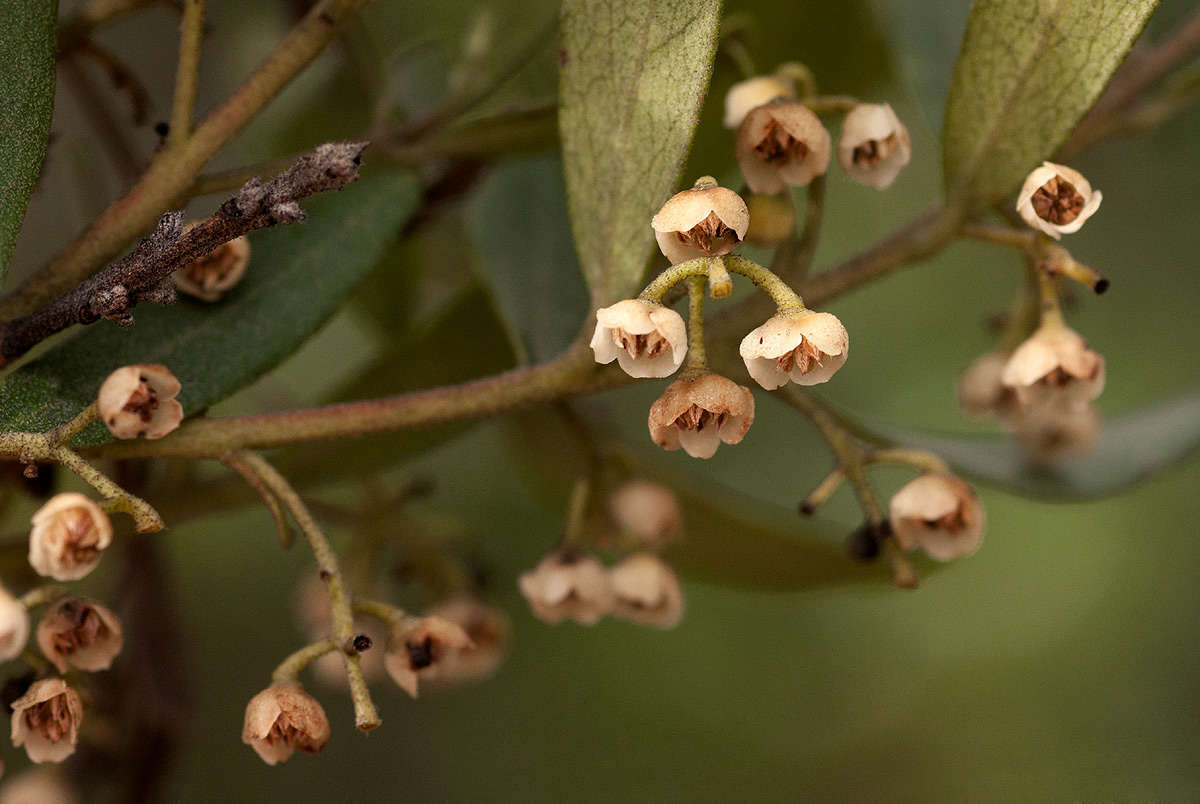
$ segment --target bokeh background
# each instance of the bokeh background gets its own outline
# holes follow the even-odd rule
[[[305,639],[296,626],[295,587],[312,566],[304,545],[281,551],[265,510],[197,496],[168,531],[106,560],[88,588],[108,600],[140,572],[163,572],[154,615],[178,630],[129,654],[182,671],[181,686],[148,684],[147,696],[165,690],[179,734],[160,799],[175,802],[290,800],[576,801],[731,800],[935,801],[1194,800],[1200,785],[1197,491],[1200,463],[1190,459],[1115,497],[1055,505],[980,486],[988,517],[988,536],[978,554],[927,576],[916,593],[893,589],[881,564],[813,589],[686,576],[687,617],[669,633],[608,620],[592,628],[544,625],[529,614],[514,580],[559,538],[571,477],[552,418],[543,411],[460,427],[285,451],[279,456],[315,499],[361,507],[365,482],[392,489],[416,477],[433,479],[435,492],[379,526],[398,547],[431,525],[453,534],[514,626],[510,657],[491,681],[412,700],[386,680],[375,689],[385,726],[367,737],[355,733],[347,697],[317,685],[335,733],[324,753],[268,769],[239,739],[244,702],[267,683],[273,665]],[[378,394],[474,376],[550,355],[574,336],[587,304],[570,249],[556,143],[475,167],[468,183],[419,227],[397,234],[395,247],[350,303],[289,361],[214,411],[279,410],[361,392]],[[1107,358],[1109,379],[1099,409],[1111,417],[1196,388],[1200,234],[1200,110],[1193,107],[1151,133],[1095,146],[1072,162],[1106,195],[1103,208],[1068,247],[1114,283],[1104,298],[1080,295],[1067,318]],[[891,1],[797,2],[728,2],[747,21],[753,56],[764,71],[787,59],[808,63],[824,91],[891,102],[913,132],[914,160],[887,193],[853,185],[832,169],[817,267],[828,267],[913,217],[941,192],[938,131],[968,2]],[[380,118],[416,115],[441,99],[468,29],[491,30],[490,68],[534,55],[477,113],[541,106],[555,98],[555,3],[542,0],[418,3],[381,0],[217,160],[230,168],[364,133]],[[828,305],[854,334],[854,357],[822,394],[870,422],[963,432],[981,430],[957,411],[956,376],[994,341],[985,321],[1007,308],[1021,281],[1021,262],[1005,250],[965,242]],[[704,464],[648,450],[644,411],[666,383],[649,381],[579,402],[574,409],[603,442],[623,443],[683,484],[699,474],[722,482],[783,517],[831,466],[827,449],[805,420],[761,391],[750,437]],[[37,267],[122,189],[124,178],[61,75],[54,144],[17,250],[15,276]],[[305,4],[211,1],[201,77],[201,109],[223,97],[279,39]],[[151,123],[168,115],[178,16],[159,7],[102,31],[100,40],[127,59],[151,91]],[[720,56],[685,181],[706,172],[736,185],[731,134],[720,127],[721,98],[737,74]],[[155,465],[141,471],[152,503],[181,480],[216,489],[222,469]],[[837,540],[858,523],[855,505],[844,490],[801,538]],[[1187,0],[1164,0],[1146,36],[1161,37],[1191,9]],[[449,322],[473,348],[438,352],[428,335]],[[89,800],[119,800],[120,788],[84,767]],[[3,532],[19,533],[35,501],[10,506]],[[891,469],[874,474],[885,496],[908,477]],[[157,139],[148,125],[131,129],[131,141],[147,153]],[[531,280],[516,292],[502,276],[519,261]],[[125,110],[95,73],[100,98],[119,119]],[[195,215],[213,208],[214,197],[192,202]],[[401,583],[396,600],[420,600]],[[9,750],[9,775],[25,761]],[[508,333],[533,336],[514,348]]]

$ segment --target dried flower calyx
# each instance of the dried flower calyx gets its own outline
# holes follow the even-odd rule
[[[832,314],[802,309],[798,311],[777,314],[745,336],[740,344],[740,353],[752,378],[767,390],[773,390],[791,381],[801,385],[814,385],[828,381],[844,364],[848,356],[848,333],[837,317]]]
[[[74,752],[83,712],[80,696],[61,677],[36,680],[24,695],[12,703],[12,741],[15,747],[24,746],[29,757],[33,762],[61,762]]]
[[[320,704],[296,683],[276,683],[254,696],[247,705],[242,736],[243,742],[251,746],[269,766],[287,760],[296,749],[311,754],[322,750],[330,737],[330,727],[324,711]]]
[[[1028,175],[1017,198],[1016,210],[1029,225],[1056,239],[1060,239],[1062,233],[1072,233],[1078,231],[1087,219],[1096,212],[1102,201],[1102,193],[1098,190],[1093,190],[1088,180],[1077,171],[1065,166],[1045,161],[1042,166],[1035,169]]]
[[[932,558],[939,561],[947,561],[973,553],[982,543],[985,516],[982,506],[972,488],[964,481],[954,475],[930,473],[916,478],[897,491],[890,501],[890,524],[897,542],[902,549],[910,551],[919,547]]]
[[[30,564],[38,574],[62,581],[78,580],[90,573],[99,562],[102,551],[111,544],[113,531],[108,516],[90,499],[77,492],[58,493],[33,515],[28,558]]]
[[[838,160],[847,176],[860,183],[880,189],[890,186],[911,157],[911,141],[908,131],[889,104],[858,104],[845,117],[838,146]]]
[[[737,160],[747,184],[755,193],[777,194],[787,186],[803,186],[827,171],[831,147],[829,134],[813,112],[798,102],[782,101],[759,106],[748,114],[738,130],[735,147]]]
[[[246,236],[240,236],[224,243],[211,252],[176,271],[172,276],[176,288],[181,292],[209,302],[218,301],[224,293],[239,283],[246,271],[250,257],[250,245]]]
[[[636,378],[669,376],[678,369],[687,353],[687,332],[682,317],[676,312],[658,303],[637,299],[627,299],[596,311],[597,323],[590,345],[598,363],[607,364],[615,359],[626,373]]]
[[[472,641],[461,626],[442,617],[431,616],[423,618],[406,620],[392,630],[384,658],[385,668],[395,683],[415,698],[418,694],[418,683],[420,679],[438,677],[448,657],[457,652],[472,647]]]
[[[711,458],[721,443],[736,444],[742,441],[753,421],[755,405],[752,393],[746,388],[720,375],[709,373],[693,379],[679,380],[671,384],[650,409],[648,423],[651,440],[667,450],[684,449],[691,457]]]
[[[72,596],[59,599],[44,614],[37,628],[37,643],[42,653],[63,673],[70,665],[85,671],[107,670],[123,647],[123,634],[121,625],[115,614],[95,601]]]
[[[154,364],[124,366],[111,373],[100,388],[97,401],[100,417],[115,437],[120,438],[145,437],[151,439],[161,438],[177,428],[183,417],[182,407],[175,397],[181,389],[179,381],[165,366]]]
[[[744,201],[736,192],[719,186],[711,177],[700,177],[692,189],[685,190],[672,196],[652,219],[651,224],[661,251],[673,264],[707,256],[720,256],[728,253],[744,240],[749,224],[749,211]]]
[[[609,574],[600,561],[590,554],[576,549],[562,549],[550,553],[542,558],[535,569],[521,575],[518,584],[535,617],[550,624],[556,624],[568,619],[582,625],[592,625],[611,612],[614,602]]]

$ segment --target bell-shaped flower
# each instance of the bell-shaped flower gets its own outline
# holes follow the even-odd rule
[[[673,628],[682,618],[685,606],[680,585],[673,571],[654,554],[643,552],[626,557],[612,568],[610,573],[616,604],[613,612],[615,616],[640,624],[666,629]]]
[[[590,344],[598,364],[609,364],[615,359],[626,373],[635,378],[659,378],[668,376],[676,371],[683,362],[688,349],[686,327],[682,318],[677,312],[658,303],[637,299],[627,299],[596,311],[597,323]]]
[[[52,662],[59,671],[65,673],[69,665],[88,672],[108,669],[123,647],[123,631],[119,620],[110,610],[96,602],[85,598],[69,596],[55,601],[41,618],[37,630],[37,643],[44,656]]]
[[[1003,382],[1002,378],[1004,370],[1011,356],[1011,352],[994,350],[985,353],[974,360],[960,377],[957,386],[957,395],[960,409],[967,415],[975,417],[995,416],[1004,419],[1015,412],[1018,402],[1014,390]]]
[[[246,236],[239,236],[219,246],[211,252],[176,271],[172,276],[176,288],[181,292],[208,302],[217,302],[224,293],[240,282],[246,271],[250,257],[250,245]]]
[[[154,364],[124,366],[111,373],[100,387],[97,403],[100,417],[115,437],[123,439],[142,437],[153,439],[161,438],[178,427],[183,417],[182,407],[175,397],[181,389],[181,383],[165,366]]]
[[[102,551],[111,544],[113,532],[108,516],[91,500],[80,493],[64,492],[54,496],[33,515],[28,558],[30,564],[38,574],[62,581],[78,580],[91,572],[99,562]]]
[[[730,129],[737,129],[750,111],[757,107],[779,99],[791,100],[795,98],[795,90],[791,81],[772,75],[765,75],[752,77],[734,84],[725,95],[723,126]]]
[[[445,653],[434,676],[422,678],[422,683],[433,682],[434,686],[450,685],[481,680],[493,675],[506,656],[511,632],[509,620],[501,611],[472,596],[464,595],[444,601],[430,610],[427,615],[447,621],[461,628],[470,643]]]
[[[593,555],[574,549],[559,549],[543,557],[535,569],[520,575],[518,586],[535,617],[550,624],[556,624],[568,619],[582,625],[593,625],[612,611],[613,597],[608,571]]]
[[[423,678],[433,678],[439,676],[447,658],[457,651],[470,648],[473,644],[463,628],[457,624],[436,615],[419,619],[412,618],[395,627],[390,635],[384,657],[384,666],[394,682],[414,698],[418,696],[418,682]]]
[[[1078,333],[1062,324],[1054,323],[1042,326],[1016,349],[1006,364],[1002,376],[1003,383],[1014,390],[1021,404],[1028,407],[1055,404],[1071,407],[1083,406],[1100,395],[1105,383],[1105,362],[1103,356],[1088,347],[1086,342]]]
[[[683,524],[682,512],[676,495],[668,488],[660,484],[645,480],[632,480],[622,485],[609,497],[608,506],[611,517],[623,534],[644,548],[658,549],[680,536]]]
[[[848,332],[834,314],[805,310],[776,314],[744,337],[740,346],[740,352],[749,373],[764,389],[773,390],[791,381],[801,385],[813,385],[827,382],[847,361],[849,343]]]
[[[1071,168],[1046,161],[1042,166],[1036,168],[1028,175],[1017,198],[1016,210],[1026,223],[1056,239],[1060,239],[1062,234],[1077,232],[1087,219],[1096,212],[1102,201],[1102,192],[1093,189],[1087,179]]]
[[[77,692],[61,678],[45,678],[33,682],[25,694],[12,703],[11,736],[14,747],[24,746],[31,762],[61,762],[74,753],[83,714],[82,702]]]
[[[321,751],[328,741],[331,733],[326,715],[320,704],[297,684],[284,682],[273,684],[253,697],[246,706],[242,738],[244,743],[251,746],[269,766],[288,760],[296,749],[311,754]]]
[[[980,546],[983,536],[985,516],[981,503],[972,488],[958,476],[931,473],[920,476],[901,487],[890,500],[889,519],[896,541],[903,550],[910,551],[919,547],[933,559],[944,562],[971,554]]]
[[[668,451],[682,448],[692,457],[710,459],[721,443],[736,444],[742,441],[754,418],[754,397],[748,389],[720,375],[709,373],[690,380],[679,380],[671,384],[650,408],[648,423],[651,440]]]
[[[719,186],[709,177],[702,177],[693,188],[679,192],[670,198],[652,219],[651,225],[661,251],[673,265],[706,256],[720,256],[728,253],[744,240],[749,226],[749,212],[746,203],[736,192]]]
[[[830,136],[817,116],[805,106],[796,102],[774,102],[754,108],[745,118],[738,131],[735,146],[736,157],[747,185],[754,193],[777,194],[787,186],[803,186],[827,171],[831,147]]]
[[[890,186],[911,157],[911,141],[908,131],[889,104],[858,104],[845,116],[838,146],[838,160],[846,175],[857,182],[880,189]]]

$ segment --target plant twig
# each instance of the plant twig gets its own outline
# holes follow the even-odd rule
[[[244,459],[241,453],[232,453],[221,457],[220,461],[236,472],[258,493],[271,514],[277,526],[278,535],[281,545],[285,548],[290,548],[294,540],[285,515],[277,498],[253,468]]]
[[[194,113],[205,11],[205,0],[184,0],[184,7],[179,50],[179,57],[167,143],[168,148],[180,147],[190,136]]]

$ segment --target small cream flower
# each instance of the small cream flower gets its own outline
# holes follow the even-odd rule
[[[42,617],[37,629],[37,643],[44,656],[52,662],[59,671],[65,673],[69,665],[85,671],[107,670],[123,647],[123,634],[121,625],[115,614],[97,602],[79,597],[64,597],[55,602]]]
[[[880,189],[890,186],[911,157],[911,143],[909,133],[889,104],[859,104],[845,116],[838,146],[838,160],[847,176],[860,183]]]
[[[33,682],[26,694],[12,703],[11,739],[16,748],[24,745],[30,760],[37,763],[63,761],[75,751],[79,727],[82,720],[82,704],[79,696],[62,678],[48,678]]]
[[[179,291],[208,302],[217,302],[225,292],[235,286],[242,278],[246,271],[250,256],[250,244],[245,236],[240,236],[219,246],[208,254],[176,271],[172,276],[175,286]]]
[[[944,474],[925,474],[914,479],[897,491],[890,501],[890,523],[898,544],[903,550],[910,551],[919,547],[935,560],[943,562],[972,554],[981,544],[985,520],[983,508],[972,488],[964,481],[956,476]]]
[[[802,104],[794,102],[776,102],[754,108],[746,117],[737,133],[735,149],[738,162],[747,184],[754,193],[777,194],[787,185],[802,186],[826,172],[831,148],[829,135],[817,116]]]
[[[98,396],[98,407],[100,416],[114,436],[121,439],[141,437],[152,439],[161,438],[178,427],[183,415],[180,403],[174,399],[181,387],[180,383],[165,366],[154,364],[124,366],[111,373],[101,386]]]
[[[622,485],[609,497],[608,506],[611,517],[623,534],[632,537],[639,546],[651,549],[657,549],[678,538],[682,530],[683,518],[677,497],[668,487],[645,480],[633,480]]]
[[[721,443],[736,444],[742,441],[754,418],[754,399],[750,390],[722,376],[709,373],[692,380],[679,380],[671,384],[650,409],[648,423],[651,440],[668,451],[683,448],[692,458],[711,458]]]
[[[673,265],[706,256],[720,256],[728,253],[744,239],[749,225],[749,212],[744,200],[734,191],[718,186],[711,177],[705,176],[698,180],[692,189],[681,191],[670,198],[652,219],[651,225],[660,249]]]
[[[472,642],[461,626],[440,617],[431,616],[420,619],[411,618],[395,628],[389,638],[384,660],[385,667],[394,682],[415,699],[418,695],[418,683],[420,679],[438,677],[446,660],[453,653],[472,647]]]
[[[112,526],[106,514],[93,502],[84,495],[74,492],[58,493],[33,515],[28,561],[37,573],[61,581],[77,580],[89,574],[99,562],[102,553],[112,542]]]
[[[70,786],[62,774],[55,769],[46,767],[36,767],[26,771],[6,782],[0,790],[0,804],[79,804],[80,799],[75,789]]]
[[[724,100],[724,115],[723,124],[725,128],[734,129],[739,127],[749,112],[757,107],[779,99],[795,100],[795,89],[791,82],[773,75],[766,75],[753,77],[736,83],[728,90]]]
[[[1065,459],[1087,454],[1094,448],[1100,429],[1100,416],[1090,404],[1080,407],[1051,404],[1042,404],[1022,412],[1015,419],[1015,432],[1018,442],[1035,463],[1048,466],[1058,463]]]
[[[24,650],[30,632],[30,622],[27,609],[4,588],[0,585],[0,661],[7,661],[16,657]]]
[[[501,611],[471,596],[460,596],[443,602],[428,612],[429,616],[443,619],[461,627],[471,644],[444,654],[435,676],[422,678],[422,682],[432,681],[435,686],[482,680],[493,675],[506,656],[511,629],[508,619]]]
[[[1027,407],[1053,403],[1079,407],[1099,396],[1105,384],[1105,362],[1102,356],[1089,348],[1086,342],[1078,333],[1062,324],[1050,324],[1041,327],[1016,349],[1005,366],[1002,376],[1003,383],[1014,390],[1021,404]]]
[[[763,324],[746,335],[740,344],[740,352],[749,373],[764,389],[772,390],[782,386],[790,380],[800,385],[813,385],[827,382],[845,363],[848,355],[848,333],[837,317],[830,313],[802,310],[794,313],[774,315]]]
[[[679,583],[673,571],[652,553],[638,553],[625,558],[609,571],[616,602],[613,615],[636,623],[669,630],[677,625],[684,613],[684,600]]]
[[[959,405],[963,412],[973,417],[995,416],[1003,419],[1014,413],[1018,403],[1014,390],[1002,382],[1003,371],[1011,356],[1010,352],[995,350],[987,352],[975,359],[961,376],[957,386],[957,393]]]
[[[253,697],[246,706],[242,738],[244,743],[251,746],[269,766],[288,759],[296,749],[312,754],[321,751],[330,738],[330,727],[324,710],[316,700],[295,683],[275,683]]]
[[[534,616],[546,623],[557,624],[568,619],[582,625],[592,625],[611,612],[614,603],[608,570],[593,556],[578,550],[562,549],[548,554],[541,559],[536,568],[521,575],[518,583],[520,591],[527,601]]]
[[[1102,200],[1102,192],[1092,189],[1090,183],[1078,172],[1068,167],[1046,161],[1028,175],[1017,198],[1016,210],[1029,225],[1057,239],[1064,233],[1072,233],[1078,231],[1089,217],[1096,212]]]
[[[676,371],[682,363],[687,353],[687,333],[683,319],[677,312],[657,303],[636,299],[627,299],[596,311],[597,324],[590,344],[598,364],[609,364],[615,359],[626,373],[635,378],[659,378],[668,376]]]

